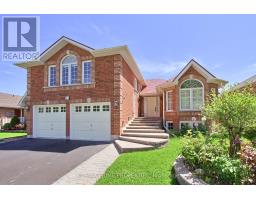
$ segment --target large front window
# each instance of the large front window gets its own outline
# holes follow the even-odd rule
[[[201,82],[197,80],[189,79],[191,80],[187,80],[182,83],[180,89],[180,109],[183,110],[200,110],[203,105],[204,100],[203,93],[203,86]]]
[[[75,56],[71,55],[69,55],[64,58],[61,64],[62,69],[61,70],[62,73],[61,78],[61,84],[64,85],[74,84],[78,83],[78,72],[77,68],[78,68],[77,64],[77,60]]]

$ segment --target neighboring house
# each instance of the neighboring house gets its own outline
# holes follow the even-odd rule
[[[5,123],[9,123],[10,122],[12,117],[15,116],[19,117],[22,124],[23,122],[24,124],[24,108],[19,105],[20,100],[21,102],[22,96],[15,95],[11,94],[4,93],[0,93],[0,129]]]
[[[250,85],[250,87],[251,85],[253,89],[256,93],[256,75],[253,75],[253,76],[249,78],[244,81],[243,81],[235,86],[236,87],[234,87],[230,90],[235,90],[243,88]]]
[[[103,49],[94,49],[66,37],[62,37],[42,53],[39,60],[15,64],[26,69],[27,69],[27,94],[24,100],[27,108],[26,117],[27,129],[28,133],[34,137],[64,138],[71,139],[96,140],[110,140],[120,135],[129,121],[138,116],[153,117],[162,119],[164,125],[168,128],[179,128],[181,123],[191,123],[191,118],[196,116],[196,121],[201,121],[201,114],[200,109],[203,103],[207,100],[207,96],[210,91],[217,92],[218,88],[226,84],[226,81],[217,78],[192,59],[179,74],[174,78],[170,80],[145,80],[127,46],[122,46]]]

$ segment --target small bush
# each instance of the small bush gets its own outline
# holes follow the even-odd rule
[[[18,117],[17,116],[13,116],[10,122],[11,127],[14,128],[18,123],[19,125],[20,121]]]
[[[182,135],[186,134],[188,130],[190,130],[192,129],[188,126],[190,125],[184,124],[182,124],[180,131],[181,135]]]
[[[205,143],[205,139],[199,135],[200,136],[194,137],[193,138],[191,134],[187,134],[189,135],[184,136],[184,142],[182,150],[182,154],[185,158],[187,163],[190,166],[195,169],[199,167],[200,166],[200,162],[199,153],[200,150],[204,144]]]
[[[16,126],[15,124],[15,128],[14,126],[15,130],[25,130],[25,124],[17,124]]]
[[[220,184],[228,184],[230,185],[235,184],[242,184],[247,183],[251,175],[250,169],[247,166],[243,165],[240,159],[233,159],[228,156],[222,156],[214,158],[211,161],[211,174],[209,174],[215,181],[216,182]]]
[[[3,129],[6,130],[10,130],[12,127],[10,123],[6,123],[3,125]]]
[[[204,134],[208,133],[208,129],[207,129],[206,125],[205,125],[201,123],[199,123],[197,129],[199,131]]]
[[[256,184],[256,149],[248,145],[244,145],[246,146],[242,146],[242,149],[239,154],[240,154],[240,159],[241,157],[242,162],[248,166],[252,172],[253,176],[252,177],[251,183]]]

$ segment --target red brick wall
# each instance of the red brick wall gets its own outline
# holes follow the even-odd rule
[[[133,91],[133,78],[135,77],[128,66],[124,61],[120,55],[93,58],[90,53],[72,45],[68,44],[48,60],[44,66],[38,66],[28,69],[27,79],[28,84],[27,88],[28,92],[28,103],[29,109],[26,114],[27,120],[28,133],[32,134],[33,105],[48,104],[59,104],[66,103],[67,108],[69,107],[69,103],[79,103],[86,102],[88,97],[93,102],[98,102],[111,101],[111,130],[113,135],[119,135],[121,131],[122,125],[121,119],[125,124],[129,116],[131,116],[132,106],[131,91]],[[79,85],[73,86],[59,86],[60,80],[60,63],[63,57],[68,54],[73,54],[77,56],[78,62],[78,69]],[[93,83],[89,85],[82,84],[82,60],[92,60],[93,64],[92,77]],[[57,69],[57,83],[58,87],[48,87],[48,65],[56,65]],[[68,108],[66,112],[67,124],[67,136],[69,135],[70,129],[69,119],[70,113]],[[65,96],[69,96],[71,98],[68,102],[65,100]],[[125,99],[121,100],[121,90],[123,89],[122,97],[126,97]],[[121,106],[125,110],[121,114]]]
[[[218,91],[218,87],[217,84],[207,83],[206,79],[197,71],[192,67],[188,69],[178,81],[178,85],[165,89],[165,91],[173,90],[175,95],[174,96],[173,100],[174,110],[171,112],[166,112],[165,110],[165,120],[168,121],[173,121],[174,125],[174,127],[178,129],[179,127],[179,122],[182,121],[191,121],[191,118],[195,116],[198,121],[201,121],[201,116],[202,118],[201,112],[185,111],[180,111],[179,94],[179,89],[182,82],[188,79],[195,79],[199,80],[203,83],[204,87],[204,94],[205,104],[208,100],[208,96],[213,89],[216,93]]]
[[[122,77],[121,76],[122,82],[121,98],[122,104],[122,108],[121,106],[122,113],[122,117],[121,122],[122,126],[125,126],[126,125],[128,121],[132,119],[132,117],[138,116],[139,111],[139,107],[138,103],[139,99],[139,94],[135,92],[134,87],[134,81],[136,77],[129,67],[127,63],[123,60],[123,64]],[[134,94],[136,99],[135,104],[135,114],[133,111],[133,102]],[[141,85],[138,80],[138,88],[142,88],[139,86]]]

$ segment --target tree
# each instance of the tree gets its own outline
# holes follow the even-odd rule
[[[227,129],[229,136],[230,143],[229,150],[229,155],[234,158],[237,154],[237,153],[241,148],[241,143],[240,139],[243,132],[246,128],[251,127],[256,124],[256,95],[252,91],[251,86],[246,88],[235,91],[223,91],[220,95],[212,94],[208,103],[204,106],[203,110],[203,114],[209,119],[215,121],[223,126]]]

